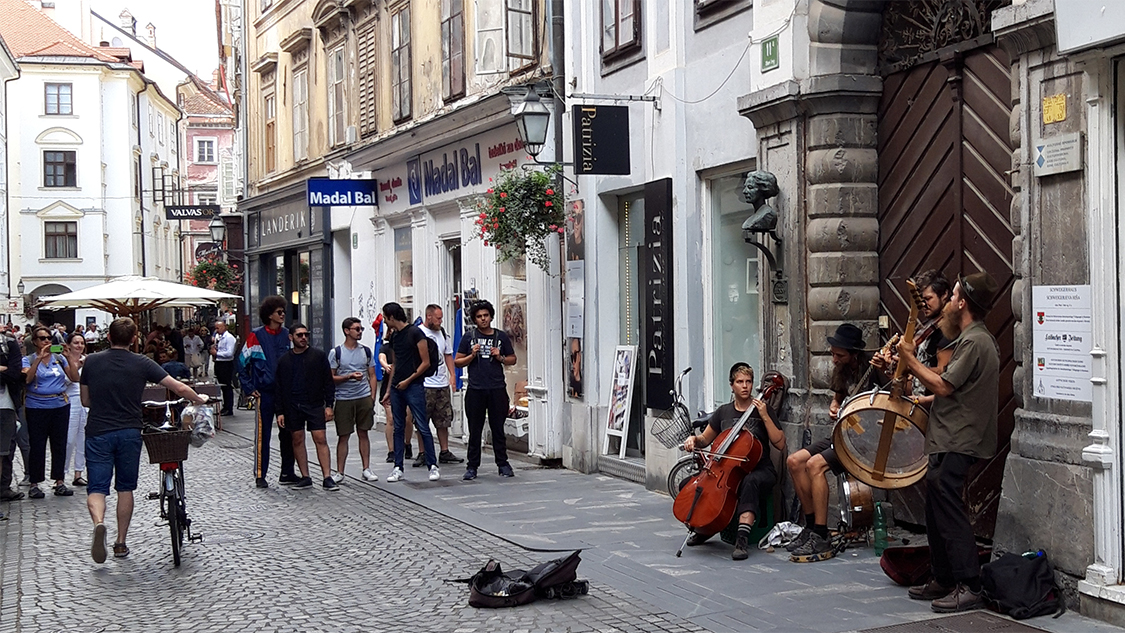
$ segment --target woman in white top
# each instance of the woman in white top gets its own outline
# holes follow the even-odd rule
[[[71,404],[70,409],[67,439],[65,468],[69,468],[73,457],[74,478],[71,485],[78,487],[88,485],[83,475],[85,468],[85,429],[88,410],[81,405],[80,386],[79,382],[72,382],[67,379],[66,393]],[[67,362],[76,367],[80,376],[85,360],[86,341],[83,333],[75,332],[68,337],[64,352]]]
[[[203,358],[204,344],[196,329],[192,328],[188,332],[183,341],[187,367],[190,369],[193,379],[198,378],[202,371],[203,367]]]

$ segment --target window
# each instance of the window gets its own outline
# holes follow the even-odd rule
[[[476,33],[475,56],[475,71],[477,75],[497,74],[522,69],[530,65],[536,55],[535,8],[539,3],[534,0],[475,0],[475,25]]]
[[[271,94],[264,97],[265,133],[264,146],[266,173],[273,172],[276,168],[276,106],[275,95]]]
[[[163,113],[159,113],[157,116],[157,129],[158,141],[161,145],[165,143],[165,117]]]
[[[442,0],[441,12],[442,62],[442,97],[448,100],[465,94],[464,51],[464,35],[463,0]]]
[[[622,53],[636,49],[640,46],[641,27],[640,0],[602,0],[601,8],[602,32],[602,58],[612,57]]]
[[[213,192],[207,192],[205,193],[196,193],[195,197],[197,205],[217,205],[217,194]]]
[[[44,156],[44,187],[76,187],[76,151],[45,151]]]
[[[410,11],[409,4],[392,15],[391,30],[391,55],[393,120],[397,123],[411,117],[412,92],[411,88]]]
[[[378,55],[376,47],[376,22],[372,21],[360,27],[357,33],[357,54],[358,72],[357,93],[359,131],[362,137],[377,132],[376,107],[377,90],[376,85],[376,70],[378,62]]]
[[[44,222],[45,248],[45,259],[78,259],[77,238],[77,222]]]
[[[694,30],[699,30],[739,13],[750,9],[752,5],[752,0],[694,0]]]
[[[142,183],[143,185],[140,157],[134,157],[134,176],[133,180],[134,190],[134,199],[139,202],[142,197]]]
[[[308,157],[308,78],[307,68],[294,72],[292,86],[293,120],[292,124],[293,142],[293,157],[295,163]]]
[[[155,112],[153,107],[151,103],[148,106],[148,123],[149,133],[150,137],[153,137],[155,133]]]
[[[518,68],[526,65],[534,59],[533,0],[506,0],[507,42],[507,57],[517,60],[512,64],[512,68]]]
[[[44,113],[48,115],[69,115],[73,114],[72,103],[72,84],[68,83],[45,83],[45,106]]]
[[[220,155],[220,179],[223,204],[233,204],[237,201],[236,194],[237,189],[236,166],[234,157],[228,150]]]
[[[345,49],[341,46],[328,54],[328,100],[329,128],[329,143],[333,146],[346,142],[345,136],[346,118],[345,114],[346,98],[346,76]]]
[[[212,163],[216,162],[215,153],[215,139],[195,138],[195,163]]]
[[[133,93],[130,93],[129,105],[131,125],[136,129],[138,125],[138,102],[137,95]]]

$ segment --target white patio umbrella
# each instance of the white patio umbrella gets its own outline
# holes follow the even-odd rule
[[[60,295],[41,298],[39,307],[51,309],[95,307],[120,316],[132,316],[151,309],[167,307],[195,307],[212,305],[223,299],[240,299],[237,295],[159,279],[154,277],[125,276],[115,278],[107,283]]]

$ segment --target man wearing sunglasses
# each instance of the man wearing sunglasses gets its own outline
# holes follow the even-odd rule
[[[333,407],[336,391],[332,370],[325,352],[310,346],[310,332],[303,323],[293,323],[290,327],[293,348],[279,360],[276,371],[278,425],[292,435],[292,450],[301,475],[294,489],[306,489],[312,487],[305,444],[305,427],[312,435],[323,478],[323,486],[326,491],[335,491],[340,488],[330,472],[330,456],[326,438],[326,425],[334,416]]]
[[[253,330],[248,336],[239,358],[239,373],[242,392],[256,398],[255,455],[254,474],[257,488],[269,488],[266,478],[269,463],[270,445],[277,391],[275,373],[278,361],[290,348],[289,331],[283,326],[286,314],[286,301],[282,296],[272,295],[264,298],[259,309],[259,316],[263,325]],[[283,485],[294,485],[299,479],[294,472],[294,457],[291,432],[279,426],[278,434],[281,456],[281,472],[278,482]]]
[[[366,481],[377,481],[379,477],[370,469],[370,444],[369,431],[374,427],[374,402],[373,397],[378,385],[375,375],[375,363],[372,350],[359,342],[365,329],[357,317],[344,318],[341,326],[345,337],[344,344],[329,351],[328,360],[336,387],[334,418],[337,434],[337,471],[332,477],[337,484],[343,482],[349,439],[354,431],[358,436],[359,452],[363,469],[362,476]]]

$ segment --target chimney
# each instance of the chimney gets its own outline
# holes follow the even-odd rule
[[[108,47],[110,46],[110,42],[103,40],[99,42],[99,47]]]
[[[151,47],[157,48],[156,37],[156,26],[150,22],[145,27],[148,34],[148,42]]]
[[[213,71],[212,75],[211,90],[218,92],[221,88],[220,84],[221,78],[220,72],[218,68]]]

